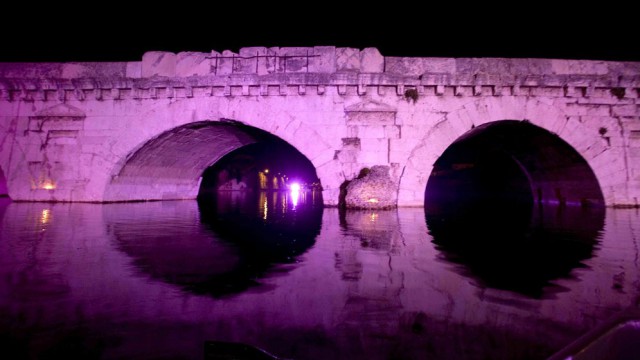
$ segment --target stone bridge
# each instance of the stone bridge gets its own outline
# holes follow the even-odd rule
[[[481,153],[485,160],[497,156],[519,168],[536,200],[553,203],[603,203],[609,206],[638,206],[640,197],[640,63],[533,59],[471,59],[383,57],[377,50],[327,47],[300,48],[243,48],[237,52],[185,53],[147,52],[140,61],[112,63],[0,63],[0,189],[16,201],[75,201],[92,202],[196,198],[203,171],[229,152],[251,143],[267,141],[264,134],[272,134],[293,146],[309,159],[321,181],[325,205],[336,205],[342,183],[353,178],[365,167],[388,165],[392,179],[397,185],[398,206],[423,206],[428,179],[471,167]],[[496,177],[502,176],[496,164]]]

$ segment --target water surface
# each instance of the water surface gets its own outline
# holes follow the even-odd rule
[[[508,359],[545,358],[599,323],[638,301],[640,291],[639,266],[640,216],[636,210],[609,210],[599,213],[562,209],[538,211],[516,219],[498,213],[481,221],[472,217],[461,223],[437,216],[425,218],[424,209],[401,209],[390,211],[341,211],[320,206],[321,201],[308,192],[295,200],[285,193],[233,194],[214,202],[183,201],[113,204],[12,203],[4,198],[0,207],[0,348],[15,358],[202,358],[205,341],[239,342],[256,346],[282,357],[300,359],[425,359]]]

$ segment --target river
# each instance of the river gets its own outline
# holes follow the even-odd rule
[[[545,208],[519,215],[498,210],[459,222],[427,217],[422,207],[382,211],[346,211],[321,207],[321,199],[309,191],[296,196],[278,192],[254,194],[230,193],[213,202],[181,201],[103,204],[57,203],[18,203],[0,198],[0,350],[11,358],[196,359],[205,357],[205,343],[226,342],[248,344],[288,359],[538,359],[547,357],[613,315],[637,302],[640,296],[640,215],[638,210]]]

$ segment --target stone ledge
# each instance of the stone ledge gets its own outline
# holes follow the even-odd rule
[[[216,93],[213,89],[218,87],[228,89],[235,87],[245,89],[233,95],[253,96],[257,93],[264,95],[268,94],[263,90],[273,86],[289,86],[299,89],[294,92],[280,91],[279,94],[294,94],[303,96],[314,91],[310,90],[315,87],[318,94],[324,94],[327,87],[336,87],[339,95],[364,95],[377,88],[379,94],[385,94],[387,88],[399,96],[405,96],[405,90],[415,89],[420,96],[449,96],[496,96],[507,95],[610,99],[605,102],[611,104],[624,103],[623,99],[634,98],[640,91],[640,76],[625,78],[613,78],[597,76],[586,78],[582,76],[577,78],[572,76],[516,77],[504,76],[478,77],[461,74],[454,76],[432,76],[420,78],[381,74],[336,73],[332,74],[274,74],[259,76],[254,74],[234,75],[222,77],[211,76],[171,77],[156,77],[141,79],[126,78],[38,79],[0,78],[0,99],[12,101],[16,100],[49,99],[41,93],[58,92],[60,98],[64,92],[74,93],[78,100],[84,100],[86,91],[99,90],[108,91],[117,89],[121,93],[131,93],[133,98],[145,98],[139,93],[147,91],[156,92],[160,89],[166,89],[169,94],[175,89],[184,89],[188,93],[193,93],[193,89],[209,88],[211,94]],[[617,86],[621,82],[626,82],[625,93],[617,102],[613,97],[621,87]],[[222,91],[226,95],[232,95],[230,91]],[[121,94],[115,98],[129,98]]]

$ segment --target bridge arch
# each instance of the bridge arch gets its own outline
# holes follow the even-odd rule
[[[448,147],[436,161],[432,172],[427,183],[425,194],[425,207],[430,211],[453,204],[503,204],[507,208],[518,206],[529,206],[534,203],[560,205],[603,206],[604,202],[598,181],[586,161],[569,145],[557,136],[527,121],[503,120],[483,124],[467,132]]]
[[[221,120],[219,121],[199,121],[187,123],[164,131],[157,135],[140,143],[116,164],[105,187],[104,201],[168,200],[173,199],[195,199],[198,194],[201,177],[206,169],[228,154],[245,146],[262,142],[277,141],[287,144],[307,158],[315,168],[322,164],[324,148],[320,140],[306,147],[304,141],[310,138],[306,136],[298,140],[298,147],[267,131],[232,120]],[[300,135],[304,129],[293,133]],[[304,128],[299,123],[298,128]],[[298,150],[302,144],[302,151]]]
[[[482,143],[481,136],[476,136],[488,131],[496,142],[500,136],[514,136],[522,142],[518,145],[526,147],[524,142],[528,142],[528,149],[519,149],[520,157],[527,156],[534,159],[517,160],[516,164],[521,167],[526,165],[535,166],[546,164],[547,168],[545,175],[531,173],[531,169],[523,171],[524,175],[537,177],[528,179],[529,184],[536,183],[540,185],[546,179],[546,186],[531,186],[531,195],[536,201],[570,203],[613,204],[615,200],[613,190],[615,184],[624,183],[625,175],[624,164],[620,165],[620,157],[607,143],[599,128],[593,128],[572,117],[567,116],[560,110],[566,105],[539,101],[539,100],[510,98],[512,99],[482,99],[469,103],[457,111],[446,114],[436,122],[411,153],[401,180],[399,194],[399,205],[423,205],[428,181],[437,169],[439,160],[451,146],[455,147],[468,141]],[[576,171],[576,167],[567,168],[565,173],[558,169],[551,171],[554,161],[546,158],[554,156],[568,156],[580,158],[573,163],[579,169],[577,173],[570,175],[571,171]],[[578,173],[590,176],[589,180],[583,179],[583,184],[590,182],[590,189],[586,193],[574,194],[564,191],[575,178]],[[554,166],[564,167],[567,163],[558,163]],[[504,126],[511,130],[499,130]],[[608,131],[617,131],[614,127]],[[546,146],[546,150],[537,147]],[[514,153],[507,155],[514,158]]]

